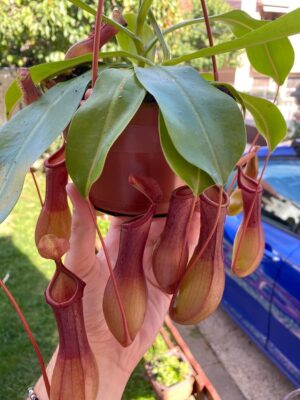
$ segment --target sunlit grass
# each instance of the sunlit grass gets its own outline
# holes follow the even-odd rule
[[[37,252],[34,241],[34,234],[35,224],[40,211],[40,205],[30,174],[26,179],[22,195],[18,203],[10,216],[0,227],[0,277],[3,278],[8,272],[9,276],[7,284],[21,307],[38,342],[45,359],[49,359],[57,343],[57,336],[55,323],[51,310],[44,300],[44,292],[54,271],[53,262],[42,259]],[[23,400],[26,391],[29,386],[33,385],[40,374],[39,366],[34,353],[20,322],[10,303],[0,288],[0,399]],[[143,363],[141,362],[131,378],[124,393],[123,400],[155,400],[150,384],[145,380]],[[109,226],[109,221],[100,221],[100,227],[104,236]],[[44,191],[44,178],[43,174],[37,174],[37,178],[43,193]]]

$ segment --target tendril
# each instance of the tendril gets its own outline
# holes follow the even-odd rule
[[[33,335],[24,315],[19,306],[17,302],[8,288],[3,281],[3,280],[0,279],[0,285],[3,289],[18,315],[22,323],[31,343],[34,349],[39,362],[41,371],[48,396],[50,399],[50,385],[46,370],[45,364],[40,350],[38,345]]]

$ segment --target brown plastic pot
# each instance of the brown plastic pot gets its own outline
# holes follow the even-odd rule
[[[128,180],[129,175],[141,175],[151,177],[157,181],[163,193],[163,197],[157,208],[156,216],[167,215],[170,196],[172,191],[182,183],[169,167],[164,157],[160,143],[158,127],[158,116],[159,110],[156,103],[148,103],[144,102],[129,124],[111,148],[108,154],[103,171],[100,177],[91,188],[90,199],[95,208],[109,214],[134,216],[145,212],[149,206],[149,201],[140,193],[129,185]]]

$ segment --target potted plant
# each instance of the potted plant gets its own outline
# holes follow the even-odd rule
[[[271,150],[284,138],[286,129],[278,109],[262,99],[236,92],[232,87],[226,85],[226,91],[232,92],[230,96],[215,88],[221,84],[204,79],[195,69],[182,65],[190,60],[245,48],[252,64],[258,71],[274,78],[278,85],[282,84],[292,67],[294,58],[292,47],[286,37],[299,32],[297,21],[300,10],[296,9],[272,22],[254,20],[242,11],[235,10],[225,14],[211,17],[209,21],[220,21],[230,26],[236,36],[235,40],[173,59],[166,48],[165,36],[188,25],[205,23],[203,18],[181,22],[161,32],[151,11],[151,2],[144,1],[136,14],[128,17],[127,27],[107,17],[103,17],[103,21],[118,29],[119,51],[100,53],[99,78],[91,96],[83,107],[77,108],[92,78],[89,71],[82,73],[91,66],[92,54],[81,54],[92,50],[91,46],[78,48],[67,60],[34,66],[29,70],[35,84],[43,86],[44,92],[42,98],[19,113],[1,129],[1,143],[3,166],[0,198],[1,202],[0,217],[4,220],[14,205],[20,193],[24,177],[29,167],[71,121],[66,152],[68,172],[83,196],[95,195],[93,185],[102,174],[105,193],[113,194],[121,205],[120,195],[128,170],[120,179],[125,161],[117,167],[119,143],[112,146],[126,134],[131,120],[133,125],[140,126],[141,122],[156,135],[160,129],[160,144],[157,136],[152,157],[162,149],[165,158],[152,159],[147,153],[150,147],[150,135],[145,133],[145,145],[142,150],[131,145],[130,153],[141,154],[142,161],[138,160],[136,164],[160,165],[164,163],[164,167],[147,173],[161,181],[160,174],[167,164],[197,195],[214,183],[224,185],[245,148],[245,131],[241,113],[233,97],[252,113],[260,133],[266,138]],[[8,117],[23,94],[15,81],[8,89],[5,99]],[[154,50],[157,43],[162,47],[164,56],[161,63],[157,65]],[[119,174],[118,181],[106,177],[110,162]],[[87,11],[95,15],[95,10],[78,0],[72,2]],[[161,186],[167,185],[166,191],[170,191],[170,171]],[[51,79],[52,84],[64,80],[47,91],[44,83]],[[151,94],[148,105],[142,106],[147,93]],[[127,169],[134,173],[137,167],[133,165]],[[114,181],[113,190],[108,181]],[[109,208],[104,198],[104,208]],[[284,58],[278,55],[284,52]]]
[[[265,137],[270,153],[285,136],[287,128],[283,117],[276,105],[264,99],[240,92],[227,83],[220,83],[214,58],[214,76],[203,75],[185,63],[197,58],[208,57],[245,48],[251,64],[257,71],[274,79],[279,89],[293,66],[294,51],[287,37],[300,32],[300,8],[272,21],[259,21],[238,10],[208,17],[202,0],[204,17],[180,22],[163,31],[159,27],[151,8],[152,0],[141,0],[135,14],[122,16],[116,11],[112,19],[102,15],[102,0],[96,11],[80,0],[69,0],[74,4],[97,16],[95,31],[84,41],[74,45],[67,54],[65,60],[34,66],[28,71],[20,71],[19,77],[8,89],[5,99],[8,119],[23,93],[27,106],[10,119],[0,130],[0,222],[8,216],[20,195],[25,176],[31,165],[64,130],[64,148],[47,162],[49,197],[44,203],[38,226],[43,235],[35,238],[41,254],[53,259],[64,272],[59,255],[67,249],[70,229],[59,221],[70,221],[64,183],[69,174],[81,195],[90,199],[96,208],[115,214],[135,217],[122,225],[119,254],[114,271],[107,256],[111,274],[104,293],[103,306],[106,322],[114,336],[126,347],[132,343],[143,322],[147,306],[147,289],[143,267],[143,254],[152,219],[156,215],[168,214],[164,231],[156,244],[153,256],[153,269],[156,280],[162,290],[173,295],[169,313],[175,321],[185,324],[196,323],[210,315],[217,307],[223,294],[225,277],[222,251],[223,227],[232,187],[226,193],[225,186],[233,168],[238,167],[238,190],[231,193],[237,210],[243,209],[244,217],[234,243],[232,272],[243,278],[259,265],[264,245],[260,219],[261,178],[254,161],[257,149],[254,141],[248,153],[243,156],[246,140],[243,114],[247,109],[252,115],[259,133]],[[168,34],[189,25],[206,23],[211,46],[172,59],[165,38]],[[213,46],[209,24],[215,21],[222,22],[232,29],[236,39]],[[187,239],[192,217],[195,209],[200,210],[201,228],[199,241],[192,255],[188,253]],[[116,33],[119,46],[118,50],[101,52],[98,66],[99,47]],[[156,45],[162,49],[163,56],[160,61],[155,55]],[[187,185],[173,191],[180,181]],[[70,292],[68,285],[62,285],[63,291]],[[129,283],[134,280],[134,291]]]
[[[154,389],[157,394],[159,399],[164,400],[179,400],[188,399],[193,390],[194,379],[191,367],[184,355],[177,347],[175,347],[162,355],[158,356],[145,364],[147,374]]]

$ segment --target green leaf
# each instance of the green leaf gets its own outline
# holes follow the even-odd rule
[[[246,108],[243,100],[240,94],[232,85],[228,83],[218,82],[212,82],[213,86],[214,86],[220,90],[234,98],[235,101],[241,105],[243,112],[244,116],[246,112]],[[203,74],[200,75],[203,76]]]
[[[96,16],[96,10],[83,2],[84,1],[78,0],[69,0],[70,2],[79,8],[87,12],[92,15]]]
[[[239,38],[210,47],[185,55],[164,62],[165,65],[175,65],[179,63],[202,57],[206,57],[255,46],[270,42],[300,33],[300,26],[299,22],[300,16],[300,7],[282,16],[277,19],[266,24],[250,32]]]
[[[138,54],[137,48],[132,38],[128,37],[124,32],[118,32],[116,36],[119,45],[122,50],[135,54]],[[143,30],[141,36],[142,44],[146,43],[151,40],[154,36],[153,32],[149,25],[144,21]],[[136,14],[128,13],[123,16],[127,23],[128,28],[135,32],[137,23],[137,18]],[[153,50],[148,56],[149,59],[153,61],[154,60],[155,50]],[[130,60],[136,63],[135,59]]]
[[[245,149],[245,130],[242,115],[235,101],[229,96],[220,91],[201,78],[197,71],[190,67],[159,67],[141,68],[135,67],[136,73],[138,78],[147,91],[153,95],[158,103],[171,139],[176,149],[185,160],[209,174],[217,184],[225,184],[230,173]]]
[[[120,135],[133,117],[140,106],[145,96],[146,92],[136,79],[135,75],[133,70],[117,69],[108,69],[101,74],[97,81],[91,96],[76,113],[69,128],[66,156],[68,170],[74,182],[82,196],[87,197],[91,187],[101,174],[109,150],[115,141]]]
[[[148,16],[154,32],[158,39],[158,40],[160,43],[163,53],[165,59],[169,59],[170,57],[170,52],[161,30],[156,19],[152,10],[150,8]]]
[[[177,30],[190,26],[200,23],[205,23],[205,19],[203,18],[196,18],[194,19],[190,19],[181,21],[181,22],[171,26],[166,29],[162,30],[162,35],[165,36]],[[154,47],[158,40],[159,40],[157,36],[156,36],[146,44],[145,50],[145,54],[146,54]]]
[[[91,53],[68,60],[41,64],[29,68],[34,84],[38,84],[43,80],[51,78],[61,74],[77,66],[82,64],[91,63],[92,59],[92,53]],[[17,103],[22,97],[22,93],[18,85],[15,79],[7,90],[5,95],[6,113],[7,120],[9,119],[14,108]],[[100,52],[100,58],[102,59],[120,57],[124,57],[131,58],[153,65],[150,61],[136,54],[136,52],[132,54],[127,52],[117,51],[110,52]],[[104,69],[108,67],[108,66],[103,65],[99,67]]]
[[[251,47],[246,50],[250,63],[257,71],[274,79],[278,85],[282,85],[292,68],[294,63],[294,50],[288,38],[284,38],[257,46]],[[254,19],[244,12],[240,10],[234,10],[211,19],[215,21],[222,21],[230,26],[235,36],[240,37],[271,22]]]
[[[214,81],[214,75],[212,73],[208,72],[203,72],[205,73],[201,73],[200,76],[207,81]]]
[[[130,30],[117,22],[114,20],[110,18],[105,15],[102,15],[102,20],[103,22],[115,27],[116,28],[123,32],[134,40],[138,42],[139,42],[139,38],[135,35],[135,33]],[[96,10],[92,8],[80,0],[69,0],[71,3],[92,15],[96,16]]]
[[[26,174],[32,164],[50,145],[57,136],[65,129],[78,106],[89,82],[91,78],[90,71],[80,76],[63,83],[58,84],[48,91],[38,100],[20,111],[8,122],[0,129],[0,221],[2,222],[8,215],[17,201],[20,195]]]
[[[84,63],[91,62],[92,58],[91,53],[83,56],[77,57],[73,59],[62,61],[40,64],[29,68],[34,84],[38,84],[43,80],[51,78],[64,72],[79,65]],[[6,115],[7,119],[9,119],[14,108],[17,103],[22,97],[22,93],[20,89],[16,80],[14,80],[7,90],[5,95]]]
[[[177,175],[190,187],[193,192],[195,196],[199,196],[206,188],[213,185],[214,183],[210,176],[195,166],[186,161],[178,152],[173,144],[166,127],[162,114],[160,112],[160,139],[163,152],[166,159],[169,165],[176,175]]]
[[[240,96],[241,96],[247,109],[253,117],[258,130],[266,140],[269,147],[271,151],[285,138],[287,131],[287,126],[284,118],[277,106],[269,101],[265,99],[253,96],[240,92]]]
[[[153,0],[143,0],[139,9],[137,17],[137,21],[136,32],[137,36],[141,36],[144,30],[144,26],[147,15],[151,6],[153,2]]]
[[[6,91],[4,100],[5,104],[6,116],[7,119],[10,119],[13,111],[15,107],[18,102],[22,97],[22,92],[16,80],[14,80],[10,85]]]

